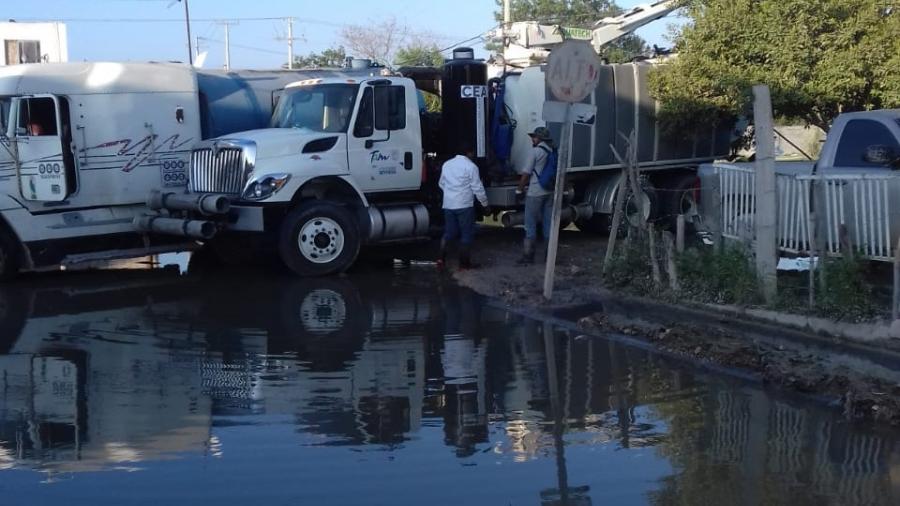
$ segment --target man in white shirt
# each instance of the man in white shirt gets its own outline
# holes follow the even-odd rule
[[[524,224],[526,236],[524,241],[523,256],[516,262],[521,265],[534,264],[535,248],[537,240],[538,222],[542,225],[541,229],[545,242],[549,239],[552,210],[553,192],[545,189],[540,184],[539,175],[545,168],[549,155],[552,151],[552,137],[547,127],[539,127],[529,134],[532,140],[533,148],[524,166],[519,169],[520,179],[516,194],[517,200],[525,198]]]
[[[465,269],[478,267],[471,261],[471,249],[474,241],[475,223],[475,214],[474,201],[476,197],[485,209],[486,214],[490,214],[489,202],[477,167],[472,161],[475,157],[474,149],[466,143],[461,148],[458,155],[443,164],[439,185],[443,193],[443,207],[445,219],[444,235],[441,244],[439,266],[443,267],[446,260],[447,248],[450,242],[459,239],[460,268]]]

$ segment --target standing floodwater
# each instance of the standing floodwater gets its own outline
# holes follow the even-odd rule
[[[161,272],[58,276],[0,289],[0,498],[2,504],[114,505],[131,504],[487,505],[714,504],[900,504],[900,445],[897,434],[848,424],[835,413],[800,401],[775,397],[755,387],[698,371],[610,341],[568,335],[541,323],[487,307],[483,299],[440,281],[429,271],[414,270],[337,279],[304,280],[261,274],[206,279]]]

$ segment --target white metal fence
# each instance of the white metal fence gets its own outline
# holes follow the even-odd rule
[[[872,175],[782,175],[776,177],[777,201],[777,243],[782,252],[794,254],[813,254],[818,241],[828,255],[840,255],[848,253],[848,248],[855,255],[879,261],[893,261],[893,247],[898,234],[892,230],[892,200],[899,198],[891,192],[900,189],[900,184],[892,189],[892,182],[900,182],[894,174]],[[721,236],[735,240],[752,241],[755,236],[756,197],[755,192],[756,179],[754,169],[724,164],[716,167],[721,209]],[[822,234],[817,242],[816,234]]]

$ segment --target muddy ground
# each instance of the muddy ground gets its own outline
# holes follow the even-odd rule
[[[805,335],[795,330],[770,327],[718,317],[707,309],[686,312],[674,305],[607,292],[601,284],[600,269],[606,246],[606,241],[576,231],[564,230],[560,247],[554,299],[550,304],[542,298],[544,270],[543,253],[538,254],[539,261],[533,266],[517,266],[515,261],[521,253],[522,230],[484,228],[479,235],[476,250],[477,261],[482,264],[481,269],[462,271],[451,265],[448,271],[458,283],[515,308],[553,314],[575,322],[585,333],[597,335],[616,333],[642,340],[667,353],[703,363],[737,369],[773,387],[819,397],[832,404],[850,420],[870,420],[900,427],[900,354],[883,349],[855,349],[821,336]]]

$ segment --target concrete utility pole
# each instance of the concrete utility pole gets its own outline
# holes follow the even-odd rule
[[[188,48],[189,64],[193,66],[193,53],[192,44],[190,23],[189,8],[188,0],[178,0],[183,1],[185,10],[185,15],[186,29]]]
[[[294,62],[293,41],[294,43],[293,30],[294,17],[287,17],[288,27],[288,34],[287,38],[288,48],[288,69],[293,69]]]
[[[504,32],[504,38],[506,35],[506,31],[508,30],[512,20],[511,17],[511,0],[504,0],[503,10],[504,18],[504,24],[503,28]]]
[[[220,21],[216,23],[224,26],[224,39],[225,49],[224,56],[224,66],[225,70],[231,70],[230,59],[230,26],[239,24],[235,21]]]
[[[752,88],[755,97],[754,108],[754,127],[757,145],[756,160],[756,190],[756,266],[764,297],[768,303],[773,303],[777,297],[777,260],[778,256],[776,235],[777,221],[777,209],[776,180],[774,158],[774,138],[773,115],[769,87],[764,85],[757,85]]]

